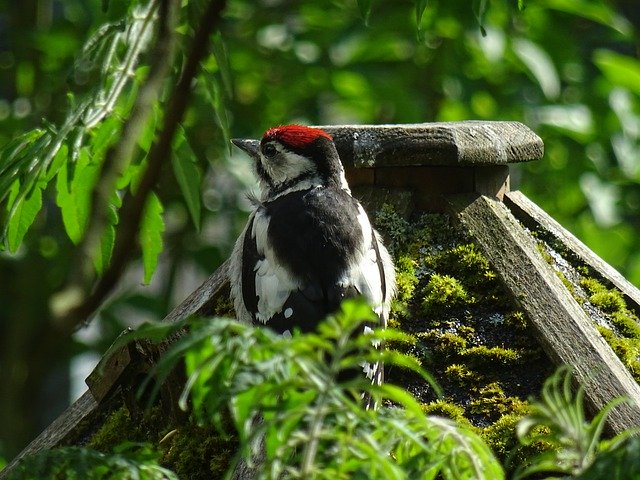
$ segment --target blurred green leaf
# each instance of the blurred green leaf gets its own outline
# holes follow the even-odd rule
[[[165,226],[163,216],[163,206],[156,194],[152,193],[148,198],[145,207],[140,227],[139,239],[142,250],[144,273],[144,284],[150,283],[152,277],[157,267],[159,256],[162,251],[163,245],[163,234]]]
[[[429,0],[415,0],[415,7],[416,23],[419,29],[421,24],[424,13],[425,10],[429,2]]]
[[[197,165],[197,158],[190,146],[184,130],[180,129],[176,137],[171,158],[174,174],[180,188],[194,225],[198,232],[200,228],[201,216],[201,172]]]
[[[18,199],[13,210],[15,212],[9,221],[7,231],[7,241],[10,252],[15,252],[19,247],[27,231],[35,219],[42,206],[42,188],[36,187],[25,197]]]
[[[115,227],[118,222],[118,209],[121,205],[121,200],[117,193],[113,194],[111,203],[107,209],[107,222],[101,236],[100,245],[100,250],[98,254],[94,256],[93,260],[95,269],[98,274],[104,273],[105,269],[109,265],[115,241],[116,231]]]
[[[522,38],[514,38],[513,45],[514,52],[518,57],[526,66],[538,83],[546,98],[550,100],[554,100],[559,96],[561,89],[560,80],[555,67],[551,58],[542,48],[533,42]]]
[[[365,26],[369,24],[369,20],[372,8],[372,0],[357,0],[357,3],[360,10],[361,15],[365,22]]]
[[[230,123],[226,108],[226,103],[224,100],[219,83],[213,76],[205,76],[205,83],[208,96],[214,111],[214,116],[217,124],[223,136],[224,144],[231,148],[230,137]]]
[[[618,13],[606,2],[601,2],[586,0],[544,0],[539,3],[548,7],[597,22],[612,28],[626,36],[633,36],[633,26],[630,21]]]
[[[608,50],[597,50],[594,54],[593,61],[605,75],[612,84],[625,87],[637,95],[640,95],[640,61],[636,58],[624,55]]]

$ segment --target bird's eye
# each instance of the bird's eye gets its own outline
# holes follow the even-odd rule
[[[266,144],[263,148],[263,154],[267,157],[272,157],[276,155],[277,151],[276,147],[272,144]]]

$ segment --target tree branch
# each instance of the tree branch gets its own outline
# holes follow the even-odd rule
[[[208,52],[209,38],[217,26],[226,4],[226,0],[211,0],[202,16],[201,22],[196,33],[181,76],[170,97],[166,108],[163,127],[157,139],[150,149],[147,159],[147,168],[135,193],[126,193],[120,213],[120,220],[113,253],[110,265],[98,282],[90,295],[86,297],[82,303],[73,308],[60,319],[59,325],[62,330],[69,333],[79,324],[83,322],[94,313],[116,285],[131,258],[146,202],[158,180],[163,166],[170,155],[173,138],[186,110],[191,94],[191,84],[198,72],[200,62]]]

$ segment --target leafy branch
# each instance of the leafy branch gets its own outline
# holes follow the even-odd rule
[[[591,421],[587,421],[584,409],[584,390],[580,386],[574,395],[572,387],[572,376],[570,367],[562,367],[546,381],[539,401],[534,402],[532,414],[522,420],[517,426],[517,435],[524,445],[540,442],[549,444],[552,448],[534,457],[528,465],[522,465],[516,470],[514,478],[519,479],[543,472],[561,474],[578,475],[585,471],[603,449],[601,438],[608,413],[625,399],[616,399],[606,405]],[[618,437],[614,442],[620,440],[629,434],[625,433]]]
[[[407,368],[421,375],[437,392],[438,387],[414,359],[397,352],[377,349],[373,346],[376,341],[412,341],[410,336],[390,329],[363,335],[363,322],[371,318],[371,309],[362,301],[346,301],[338,315],[329,318],[319,327],[319,332],[284,338],[266,329],[244,325],[232,320],[210,319],[191,322],[190,329],[161,359],[156,368],[160,381],[184,360],[189,378],[180,401],[182,408],[189,409],[200,423],[222,426],[225,415],[230,415],[241,445],[235,462],[241,459],[259,472],[256,478],[279,478],[492,479],[505,478],[502,468],[486,445],[472,432],[446,419],[425,416],[416,400],[403,389],[389,384],[373,385],[362,372],[362,362],[383,362]],[[376,410],[364,408],[362,395],[370,395],[380,407]]]
[[[6,213],[1,234],[2,244],[11,251],[16,251],[42,205],[42,191],[67,163],[72,164],[77,160],[86,136],[96,129],[105,118],[115,113],[117,100],[122,94],[125,87],[134,77],[135,68],[141,54],[148,46],[152,37],[151,32],[157,14],[158,2],[153,0],[143,5],[130,6],[130,19],[104,25],[90,38],[76,63],[76,70],[86,72],[100,68],[102,81],[95,89],[79,100],[70,95],[72,109],[59,129],[52,125],[25,133],[5,146],[0,153],[0,202],[6,202]],[[66,205],[62,205],[63,217]]]
[[[84,321],[96,310],[111,291],[121,276],[132,254],[132,247],[135,243],[145,208],[150,202],[152,190],[159,179],[162,168],[169,156],[173,139],[186,110],[191,94],[191,84],[198,72],[199,64],[208,52],[209,37],[216,28],[226,4],[225,0],[211,0],[203,13],[201,22],[196,32],[181,76],[168,99],[162,128],[150,150],[147,159],[147,165],[135,192],[128,192],[125,196],[120,214],[120,221],[112,258],[108,268],[100,278],[91,293],[78,305],[63,313],[60,323],[63,330],[69,332],[78,324]],[[143,95],[138,102],[140,115],[149,111],[149,95]],[[133,146],[134,137],[127,137],[127,145],[118,153],[127,154]],[[170,61],[168,54],[174,47],[163,46],[162,50],[165,54],[162,58],[162,63]],[[157,85],[155,77],[152,86],[148,86],[148,92],[153,92]],[[158,69],[167,69],[158,65]],[[114,160],[114,164],[120,163]]]

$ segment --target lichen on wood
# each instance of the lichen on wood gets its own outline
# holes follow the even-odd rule
[[[392,306],[390,326],[409,332],[416,337],[416,344],[406,352],[417,358],[437,379],[444,391],[444,398],[437,398],[432,390],[419,379],[398,370],[386,372],[389,381],[404,386],[421,401],[425,412],[446,416],[464,424],[472,425],[487,441],[497,454],[504,458],[518,444],[515,434],[516,421],[529,412],[528,399],[538,394],[546,377],[553,371],[553,365],[529,333],[525,316],[514,304],[510,294],[502,285],[487,260],[465,232],[454,224],[448,215],[416,213],[408,220],[394,213],[392,206],[385,205],[375,217],[376,225],[386,239],[395,260],[398,280],[398,295]]]

